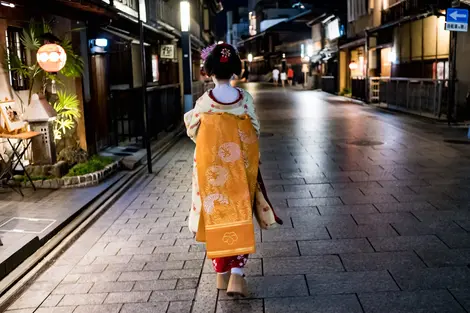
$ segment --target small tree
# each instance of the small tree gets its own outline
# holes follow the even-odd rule
[[[60,79],[59,73],[67,78],[79,78],[83,73],[84,63],[80,56],[74,53],[71,42],[68,38],[63,39],[59,39],[52,35],[52,31],[51,22],[47,22],[43,19],[41,22],[31,21],[28,27],[23,29],[21,40],[27,51],[30,61],[25,64],[15,53],[5,53],[7,59],[5,63],[7,70],[14,72],[26,79],[29,83],[28,90],[28,105],[30,104],[32,94],[36,91],[45,95],[57,113],[57,118],[54,123],[54,135],[56,142],[61,141],[72,135],[76,126],[76,122],[80,117],[79,102],[76,95],[69,94],[64,91],[58,91],[57,95],[53,96],[47,93],[47,87],[54,83],[63,86],[63,82]],[[38,50],[48,38],[54,38],[57,42],[65,51],[67,55],[67,60],[63,69],[56,74],[46,72],[37,64],[36,55]]]

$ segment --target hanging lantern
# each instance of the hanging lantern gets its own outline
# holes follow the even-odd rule
[[[354,61],[352,61],[349,65],[350,70],[357,70],[358,66],[356,62]]]
[[[49,72],[59,72],[65,65],[67,57],[64,49],[60,46],[56,44],[47,44],[40,47],[37,53],[37,60],[39,65],[44,71]]]

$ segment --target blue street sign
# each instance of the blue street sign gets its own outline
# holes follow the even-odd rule
[[[467,32],[468,28],[468,17],[469,19],[468,11],[467,9],[449,8],[448,8],[446,12],[446,24],[445,29],[449,31],[452,31]]]

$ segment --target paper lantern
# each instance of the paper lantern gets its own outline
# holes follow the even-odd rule
[[[351,70],[356,70],[358,67],[357,63],[353,61],[349,64],[350,71]]]
[[[61,70],[65,65],[67,57],[64,49],[60,46],[56,44],[46,44],[39,48],[37,55],[37,60],[40,67],[47,72],[57,72]]]

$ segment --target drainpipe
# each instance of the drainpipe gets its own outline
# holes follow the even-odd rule
[[[369,103],[369,98],[368,94],[369,88],[369,61],[370,63],[369,56],[369,37],[367,29],[365,32],[365,54],[366,66],[365,85],[365,102],[368,103]]]
[[[456,59],[457,37],[457,32],[451,30],[450,35],[449,60],[449,77],[448,100],[448,107],[447,118],[449,126],[451,122],[454,119],[453,114],[456,113],[455,88],[456,90],[455,85],[457,77],[456,68]],[[460,7],[460,0],[454,0],[452,3],[452,7]],[[455,122],[457,117],[455,116]]]
[[[148,113],[147,94],[146,90],[147,86],[146,67],[145,51],[144,30],[143,24],[140,12],[140,0],[136,0],[137,6],[138,15],[139,31],[140,51],[141,63],[141,77],[142,91],[141,91],[143,110],[143,126],[144,130],[143,134],[143,138],[146,150],[146,154],[147,162],[148,173],[151,174],[152,172],[151,146],[149,133],[148,128],[149,118]]]

